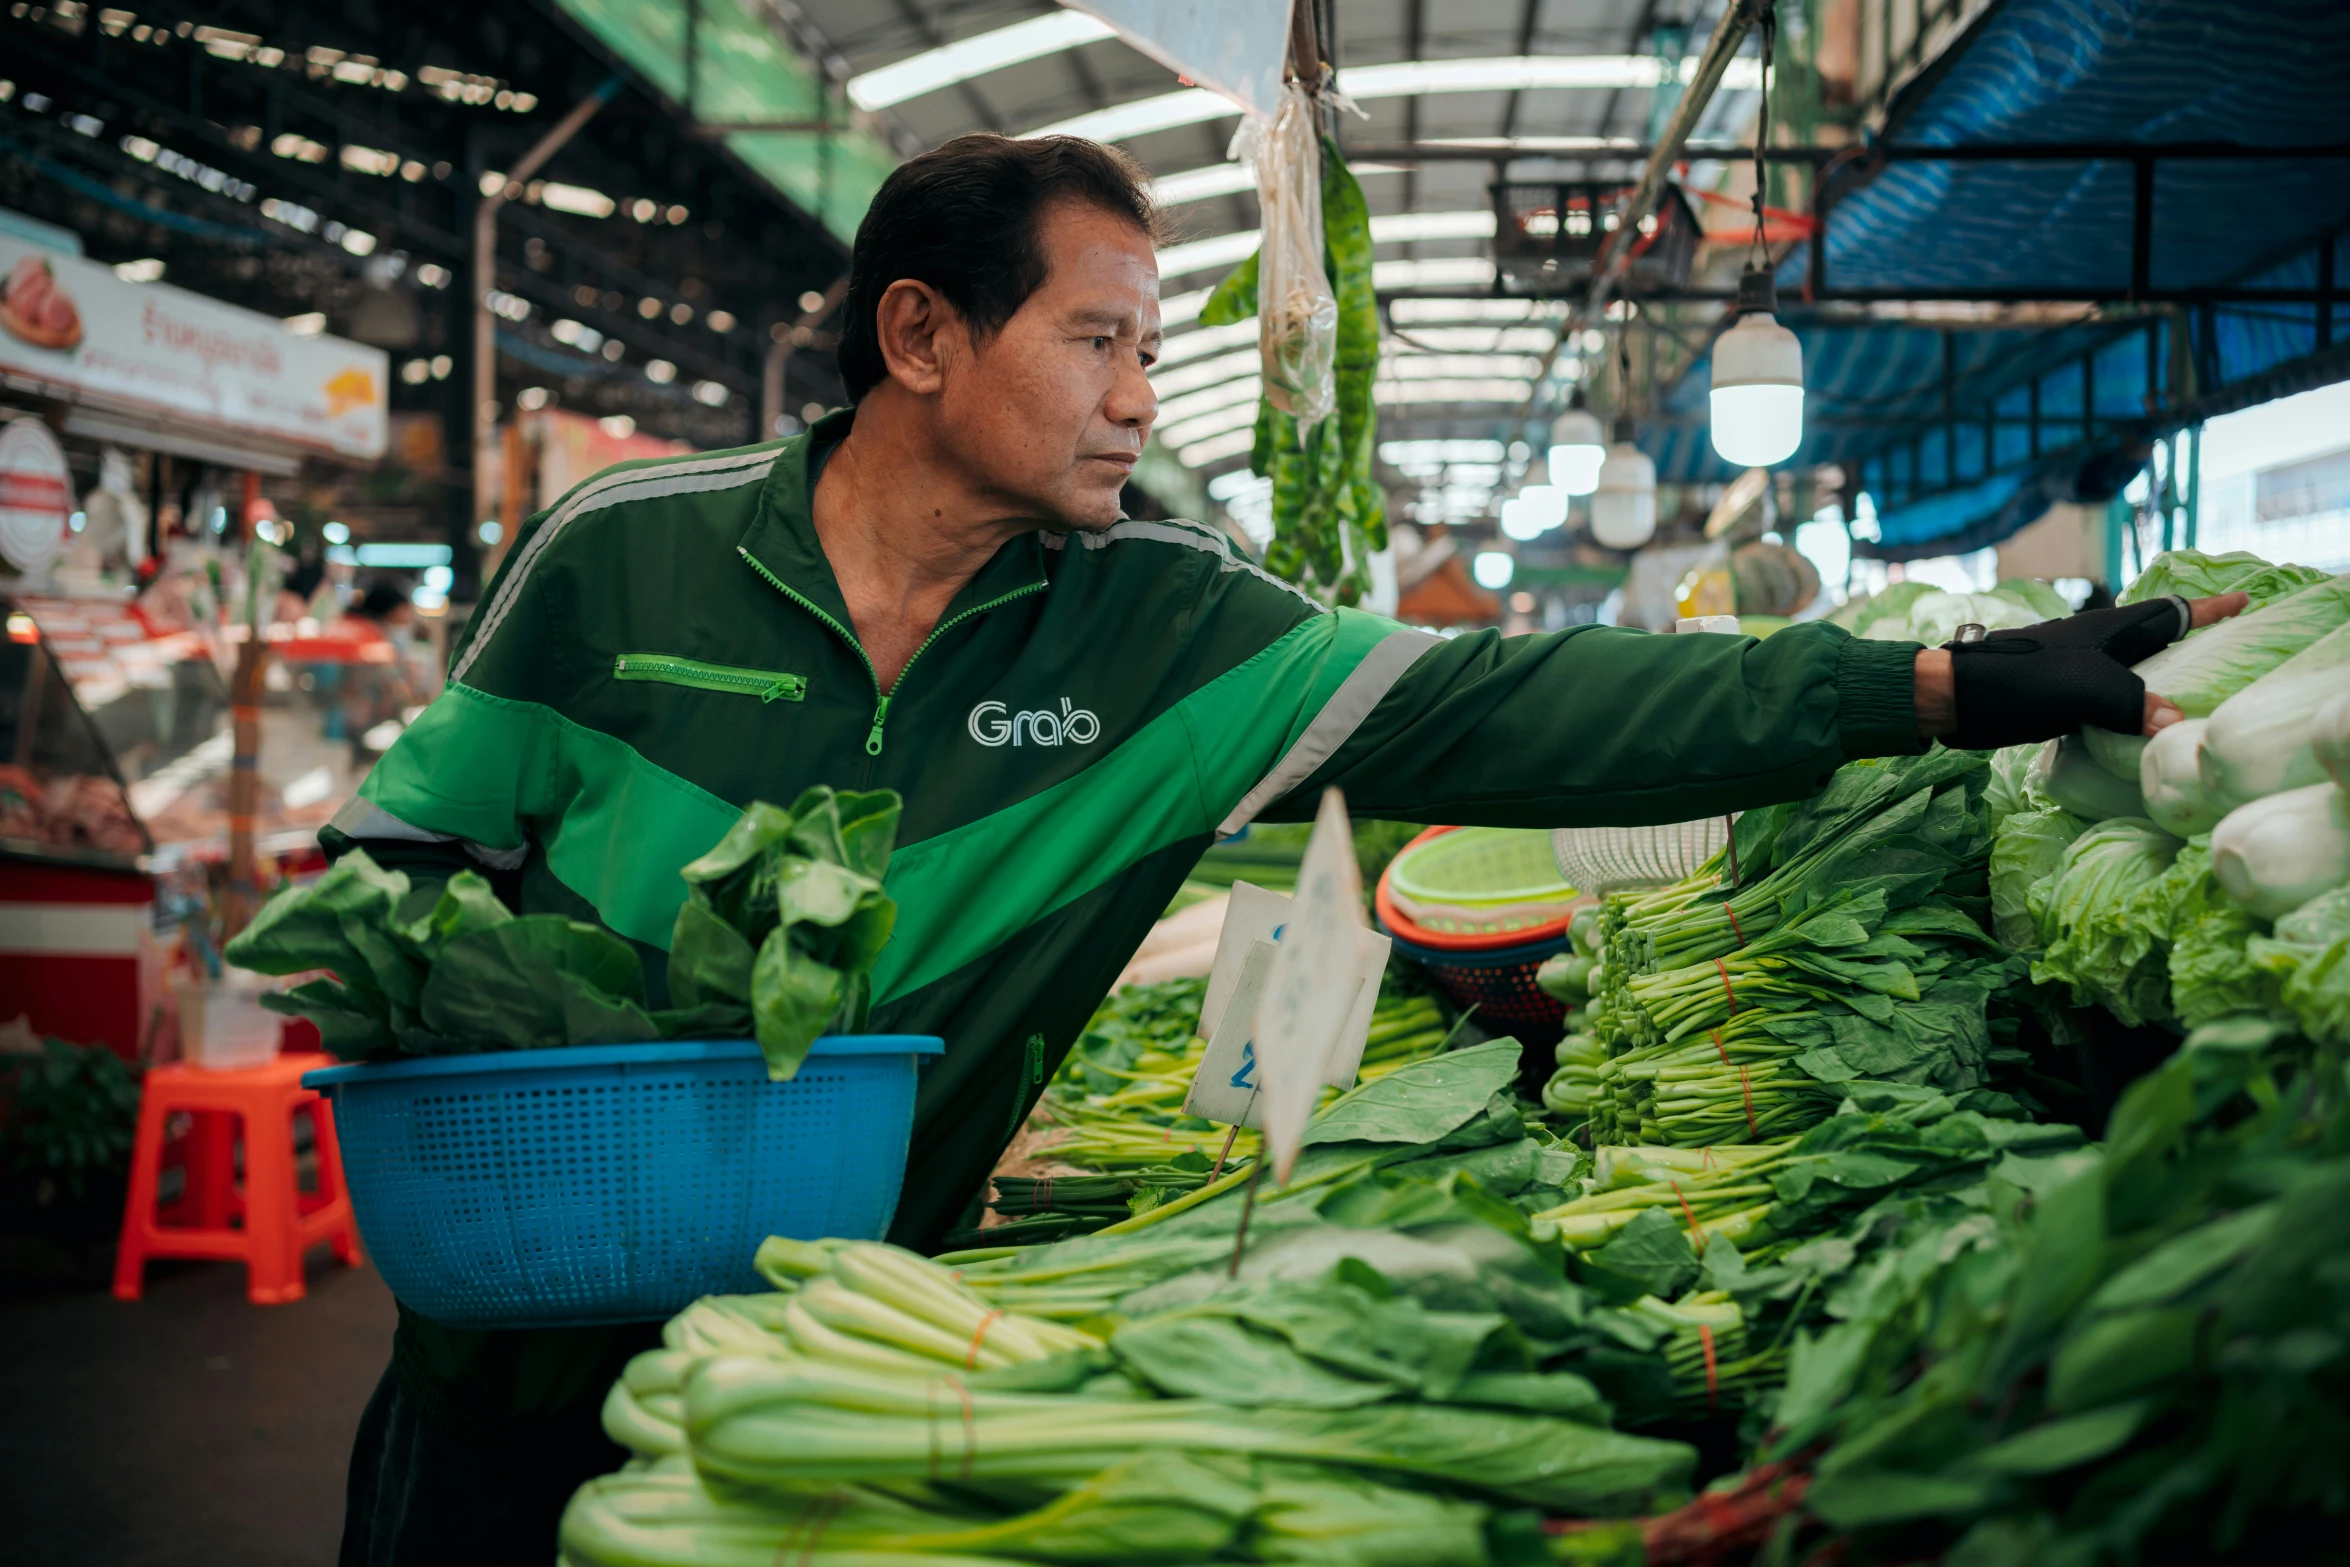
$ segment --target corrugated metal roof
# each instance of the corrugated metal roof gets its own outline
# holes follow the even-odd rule
[[[1806,349],[1807,439],[1795,461],[1852,463],[1877,495],[1885,552],[1912,553],[1993,541],[2031,521],[2054,498],[2089,498],[2128,479],[2149,436],[2210,413],[2350,374],[2350,360],[2313,301],[2195,302],[2177,310],[2100,309],[2095,320],[2026,332],[1881,323],[1832,324],[1790,309]],[[2350,54],[2350,7],[2339,0],[2006,0],[1892,106],[1883,142],[1936,147],[2231,144],[2286,148],[2350,143],[2350,96],[2341,79]],[[2134,165],[2124,157],[1993,162],[1894,161],[1833,205],[1823,247],[1832,289],[1938,294],[2004,290],[2050,298],[2131,288]],[[2218,287],[2317,290],[2320,242],[2350,226],[2350,159],[2156,161],[2145,282],[2157,293]],[[1702,360],[1671,392],[1649,437],[1663,479],[1720,480],[1730,476],[1704,439],[1706,365]],[[1800,249],[1781,266],[1782,297],[1800,297],[1809,263]]]

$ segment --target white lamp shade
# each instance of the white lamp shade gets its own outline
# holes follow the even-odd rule
[[[1605,447],[1595,443],[1590,445],[1565,446],[1555,445],[1549,448],[1547,462],[1550,482],[1568,496],[1590,495],[1597,489],[1599,468],[1605,459]]]
[[[1599,468],[1605,457],[1605,433],[1598,419],[1586,409],[1573,408],[1560,415],[1553,424],[1548,459],[1550,482],[1571,496],[1592,494],[1596,489]]]
[[[1513,497],[1502,504],[1499,515],[1500,530],[1507,537],[1518,542],[1527,542],[1539,537],[1545,528],[1536,508],[1522,497]]]
[[[1795,453],[1802,440],[1804,389],[1798,386],[1753,385],[1715,388],[1710,395],[1712,445],[1727,463],[1743,468],[1768,467],[1785,461]]]
[[[1541,531],[1562,526],[1566,520],[1568,509],[1568,496],[1564,489],[1555,485],[1535,484],[1522,489],[1518,498],[1527,508]]]
[[[1711,382],[1711,434],[1716,452],[1726,461],[1740,467],[1767,467],[1790,458],[1802,441],[1803,378],[1801,345],[1797,338],[1766,312],[1751,312],[1718,339],[1714,347]]]
[[[1472,575],[1478,585],[1489,590],[1497,591],[1507,586],[1514,577],[1514,556],[1502,551],[1484,551],[1475,555],[1471,562]]]
[[[1620,550],[1636,549],[1654,536],[1656,513],[1654,462],[1635,445],[1622,441],[1610,447],[1600,471],[1592,503],[1592,538],[1602,546]]]

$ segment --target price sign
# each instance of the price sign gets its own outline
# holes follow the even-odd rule
[[[1203,1002],[1199,1032],[1211,1042],[1211,1050],[1237,992],[1243,967],[1255,946],[1278,944],[1296,905],[1293,897],[1237,881],[1232,889],[1217,952]],[[1363,983],[1332,1053],[1324,1083],[1343,1090],[1354,1086],[1392,944],[1388,936],[1358,924],[1354,930],[1358,974]],[[1203,1110],[1188,1111],[1211,1119],[1230,1120]]]
[[[1302,1135],[1362,987],[1358,934],[1363,928],[1360,876],[1355,862],[1351,828],[1338,790],[1326,790],[1301,867],[1294,907],[1270,960],[1255,1011],[1253,1046],[1261,1095],[1260,1124],[1276,1178],[1286,1181],[1302,1145]]]

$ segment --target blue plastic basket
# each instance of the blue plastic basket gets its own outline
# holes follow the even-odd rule
[[[469,1329],[574,1325],[666,1318],[702,1295],[760,1289],[751,1259],[767,1236],[880,1238],[895,1212],[909,1145],[918,1058],[944,1051],[936,1036],[822,1037],[794,1079],[771,1083],[756,1043],[746,1040],[579,1047],[326,1067],[302,1079],[331,1098],[343,1165],[363,1239],[396,1298],[436,1322]]]

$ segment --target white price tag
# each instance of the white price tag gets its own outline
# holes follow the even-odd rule
[[[1253,1041],[1255,1012],[1275,948],[1269,939],[1250,942],[1240,953],[1229,997],[1239,1004],[1226,1007],[1221,1021],[1208,1035],[1208,1044],[1184,1103],[1184,1114],[1226,1124],[1258,1128],[1259,1081]]]
[[[1277,1178],[1286,1181],[1300,1151],[1303,1133],[1362,987],[1357,933],[1364,927],[1360,878],[1354,855],[1351,828],[1338,790],[1325,791],[1301,866],[1294,908],[1275,949],[1255,1012],[1254,1050],[1263,1103],[1260,1113],[1266,1154]]]
[[[1277,944],[1294,907],[1293,897],[1238,881],[1231,889],[1226,916],[1203,1002],[1198,1032],[1213,1042],[1236,995],[1244,964],[1256,945]],[[1387,936],[1366,926],[1356,926],[1355,933],[1362,987],[1334,1047],[1324,1083],[1342,1090],[1354,1087],[1393,941]]]
[[[1238,880],[1231,886],[1217,950],[1209,975],[1198,1028],[1200,1035],[1213,1039],[1232,996],[1253,943],[1276,943],[1293,906],[1291,897]]]

